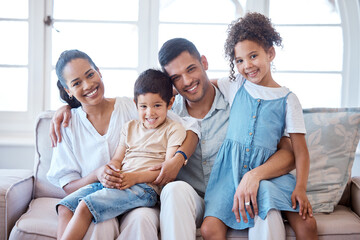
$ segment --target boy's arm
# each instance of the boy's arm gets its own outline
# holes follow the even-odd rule
[[[145,171],[134,172],[122,173],[122,184],[120,189],[125,189],[139,183],[150,183],[154,181],[158,176],[160,172],[160,170],[143,170]],[[178,146],[173,146],[175,147],[168,147],[166,153],[165,159],[164,163],[170,160],[173,156],[178,148]]]
[[[178,153],[174,155],[176,156],[169,156],[170,158],[160,165],[151,168],[152,171],[159,170],[161,170],[160,173],[156,179],[153,183],[153,184],[160,185],[164,185],[174,180],[179,172],[181,168],[184,164],[185,163],[185,159],[183,155],[179,153]],[[187,131],[186,132],[186,137],[183,143],[178,149],[180,151],[184,152],[188,158],[193,154],[196,148],[198,141],[199,140],[197,135],[193,132],[189,130]]]

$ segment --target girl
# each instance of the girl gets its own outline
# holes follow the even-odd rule
[[[317,239],[316,221],[312,216],[312,209],[306,195],[306,187],[309,169],[309,156],[305,139],[305,128],[302,113],[302,108],[295,94],[289,91],[286,87],[282,87],[273,80],[271,73],[271,63],[275,56],[274,44],[281,46],[281,37],[272,26],[269,19],[258,13],[248,13],[244,18],[240,18],[229,26],[228,35],[225,45],[225,53],[230,62],[231,71],[230,80],[220,79],[217,83],[219,88],[231,105],[231,110],[227,135],[220,149],[212,171],[205,195],[205,218],[201,228],[202,234],[205,239],[225,239],[227,228],[243,229],[252,227],[259,216],[263,220],[271,209],[283,211],[296,234],[297,239]],[[297,174],[296,179],[290,174],[261,182],[255,198],[245,199],[236,191],[243,175],[250,170],[264,163],[276,150],[280,139],[285,132],[289,133],[294,150]],[[258,239],[264,237],[265,233],[260,233],[256,236],[249,235],[249,238]],[[285,239],[285,229],[282,233],[278,233],[277,239]],[[240,74],[234,77],[234,62]],[[258,209],[258,216],[253,217],[253,209]]]

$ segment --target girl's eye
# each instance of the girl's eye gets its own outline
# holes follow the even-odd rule
[[[257,55],[253,54],[255,55],[251,55],[250,58],[253,59],[257,57]]]
[[[234,62],[236,62],[236,64],[242,63],[244,61],[242,59],[238,59]]]

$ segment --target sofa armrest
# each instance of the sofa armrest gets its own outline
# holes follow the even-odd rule
[[[0,169],[0,240],[4,240],[8,239],[9,234],[11,230],[15,223],[19,218],[26,210],[32,198],[33,189],[34,183],[34,179],[32,170],[22,169]]]
[[[359,216],[360,216],[360,176],[355,176],[357,177],[352,177],[351,192],[351,207],[354,212]]]

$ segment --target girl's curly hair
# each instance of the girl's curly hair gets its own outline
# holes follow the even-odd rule
[[[237,43],[246,40],[254,41],[263,47],[266,51],[275,44],[277,46],[282,46],[282,39],[279,34],[272,25],[270,19],[263,15],[259,13],[247,13],[245,16],[234,21],[228,26],[227,33],[228,35],[224,46],[225,50],[225,58],[229,61],[230,69],[230,79],[232,82],[235,78],[234,64],[235,52],[234,50]]]

